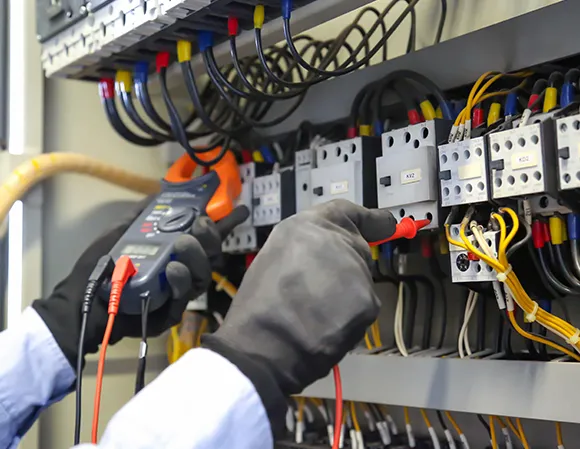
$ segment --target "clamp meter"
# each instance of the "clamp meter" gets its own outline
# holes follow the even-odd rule
[[[234,209],[234,200],[241,194],[241,182],[236,161],[232,153],[228,151],[220,161],[207,173],[199,177],[190,179],[197,165],[187,155],[183,155],[169,170],[165,178],[161,182],[161,190],[130,226],[109,253],[116,262],[123,255],[130,256],[138,272],[130,280],[123,291],[119,311],[125,314],[141,314],[141,305],[143,298],[150,297],[150,312],[158,309],[170,298],[170,290],[165,274],[165,268],[172,259],[173,246],[177,238],[185,233],[189,233],[194,222],[200,215],[208,215],[212,220],[217,221],[227,216]],[[200,154],[200,158],[210,160],[214,158],[219,149]],[[103,287],[110,291],[110,284]]]

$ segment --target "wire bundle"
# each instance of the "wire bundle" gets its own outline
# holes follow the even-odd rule
[[[537,322],[549,331],[563,339],[577,351],[580,351],[580,330],[569,323],[542,309],[537,302],[531,299],[522,286],[517,276],[513,271],[506,254],[507,248],[519,230],[519,216],[510,208],[500,208],[498,213],[492,213],[491,218],[497,222],[500,228],[500,241],[498,253],[498,257],[491,257],[486,253],[491,250],[484,240],[485,245],[479,245],[487,249],[483,253],[473,245],[466,235],[466,229],[475,210],[471,206],[461,223],[459,234],[462,242],[453,239],[449,232],[449,224],[445,225],[447,238],[450,243],[471,252],[497,271],[498,281],[503,283],[506,288],[506,300],[508,317],[515,330],[525,338],[547,345],[564,353],[580,362],[580,356],[572,352],[558,344],[539,336],[531,334],[522,329],[515,319],[514,302],[523,310],[527,322]],[[509,215],[512,221],[512,228],[508,235],[503,213]]]

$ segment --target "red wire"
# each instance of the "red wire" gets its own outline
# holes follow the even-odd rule
[[[343,413],[342,385],[341,380],[341,376],[340,371],[338,366],[335,366],[333,369],[335,388],[336,403],[335,416],[335,420],[334,439],[332,449],[339,449],[341,436]]]
[[[92,438],[91,440],[93,444],[97,444],[101,395],[105,361],[107,348],[109,343],[115,319],[115,315],[110,313],[108,320],[107,325],[101,346],[96,381],[96,388],[94,400],[94,409],[92,431]]]

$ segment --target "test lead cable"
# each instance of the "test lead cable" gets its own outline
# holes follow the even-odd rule
[[[119,305],[124,288],[131,278],[138,272],[129,256],[121,256],[116,263],[111,279],[111,289],[108,307],[108,320],[104,336],[101,345],[98,364],[96,382],[96,386],[94,402],[94,411],[92,427],[92,435],[91,440],[92,444],[97,444],[100,407],[104,369],[107,348],[110,340],[115,320],[119,309]]]
[[[142,327],[141,332],[141,340],[140,344],[138,364],[135,387],[135,394],[139,393],[144,388],[145,384],[146,360],[148,347],[147,342],[147,328],[148,316],[150,308],[150,303],[151,297],[148,295],[142,299],[141,324]]]
[[[75,398],[75,420],[74,445],[78,445],[80,440],[82,405],[82,373],[84,357],[84,343],[86,334],[88,319],[92,306],[92,304],[98,291],[102,284],[110,279],[114,271],[115,265],[111,256],[107,255],[100,258],[89,277],[89,280],[86,287],[81,309],[82,319],[78,343],[76,371]]]

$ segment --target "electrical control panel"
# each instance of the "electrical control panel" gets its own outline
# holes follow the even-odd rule
[[[346,140],[331,144],[322,146],[316,149],[316,168],[311,170],[311,205],[321,204],[336,199],[345,199],[368,208],[377,207],[375,171],[376,158],[380,155],[380,139],[371,137],[359,137],[352,139]]]
[[[556,121],[557,150],[558,166],[559,170],[558,175],[558,185],[560,190],[567,190],[580,188],[580,114],[568,117],[561,118]]]
[[[295,157],[296,194],[296,213],[311,208],[312,202],[311,173],[316,166],[316,152],[312,149],[307,149],[305,150],[297,151]]]
[[[258,249],[258,241],[256,228],[253,225],[252,204],[253,184],[256,174],[256,163],[246,163],[239,166],[242,183],[242,191],[236,202],[236,206],[245,205],[250,211],[250,215],[246,221],[235,228],[232,232],[224,241],[222,245],[222,250],[226,253],[234,253],[253,252]]]
[[[273,226],[288,217],[294,214],[296,209],[295,173],[294,168],[289,168],[264,176],[256,177],[253,182],[253,194],[252,198],[253,210],[253,223],[255,227]]]
[[[441,203],[443,207],[455,206],[485,202],[489,200],[489,193],[487,151],[486,141],[484,137],[480,137],[439,146],[439,177],[441,192]]]
[[[489,145],[492,191],[493,198],[496,199],[544,193],[555,193],[556,189],[553,121],[549,119],[542,122],[529,125],[522,128],[516,128],[489,135]]]
[[[452,276],[453,283],[486,282],[497,281],[497,272],[484,262],[479,260],[475,255],[457,246],[449,244],[449,252]],[[498,231],[488,231],[483,233],[486,242],[490,247],[495,257],[497,257],[497,247]],[[452,225],[450,228],[450,233],[455,240],[460,240],[459,234],[460,225]],[[479,250],[480,246],[473,235],[466,236],[472,244]]]
[[[435,229],[439,227],[439,196],[437,150],[438,142],[447,137],[451,124],[442,120],[433,120],[388,132],[382,135],[382,156],[377,160],[376,173],[377,179],[378,207],[383,208],[388,208],[397,219],[412,217],[416,219],[428,218],[432,222],[424,229]]]

